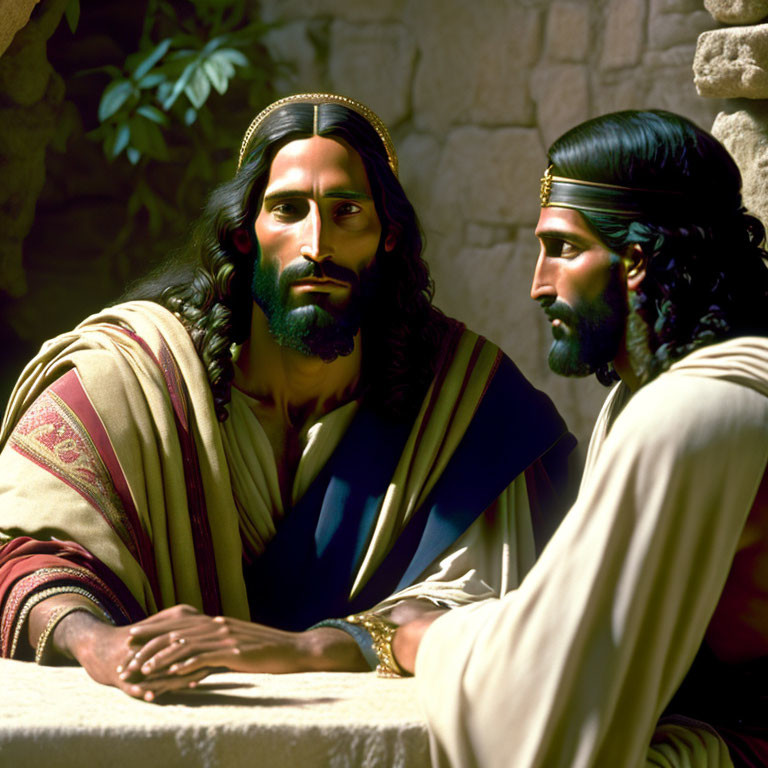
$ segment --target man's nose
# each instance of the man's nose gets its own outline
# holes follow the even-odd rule
[[[322,211],[316,205],[311,205],[304,224],[303,242],[300,248],[300,254],[309,260],[317,262],[322,262],[333,255],[333,248],[330,242],[330,227],[329,222],[325,220]]]
[[[539,300],[543,298],[555,298],[557,294],[554,286],[552,266],[543,248],[542,248],[538,258],[534,272],[530,294],[531,298],[535,300]]]

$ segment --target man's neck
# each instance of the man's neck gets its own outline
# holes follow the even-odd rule
[[[652,356],[649,345],[649,331],[648,327],[634,308],[631,307],[627,320],[624,336],[618,353],[613,362],[614,369],[621,379],[633,393],[648,381]]]
[[[267,319],[259,307],[254,307],[250,337],[243,345],[235,367],[235,386],[260,401],[264,408],[271,410],[275,416],[282,415],[285,425],[300,429],[307,421],[314,421],[345,402],[353,399],[360,379],[362,354],[360,334],[356,337],[353,353],[329,362],[281,346],[269,333]]]

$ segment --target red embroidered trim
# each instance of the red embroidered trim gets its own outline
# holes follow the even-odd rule
[[[114,620],[114,612],[119,612],[126,621],[130,621],[130,616],[114,592],[98,577],[87,569],[69,566],[42,568],[20,579],[12,588],[4,606],[0,623],[0,650],[3,657],[8,656],[16,631],[17,620],[26,601],[35,594],[52,586],[59,586],[64,594],[67,590],[67,586],[85,587]]]
[[[133,532],[126,524],[123,506],[108,472],[87,431],[78,417],[60,397],[49,388],[38,397],[26,412],[15,428],[9,440],[11,446],[19,453],[50,472],[79,493],[99,511],[134,557],[140,560]]]

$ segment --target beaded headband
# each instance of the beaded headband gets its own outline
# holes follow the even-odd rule
[[[670,204],[677,205],[685,198],[681,192],[634,188],[556,176],[552,174],[552,165],[550,165],[541,179],[540,194],[541,207],[559,207],[610,214],[638,214],[667,209]]]
[[[317,105],[329,103],[338,104],[355,112],[365,119],[375,131],[381,140],[387,155],[389,165],[394,174],[398,176],[398,161],[394,146],[387,128],[379,117],[369,108],[357,101],[347,97],[326,93],[304,93],[283,98],[271,104],[256,116],[249,126],[244,136],[240,151],[237,169],[240,169],[250,142],[254,134],[263,121],[273,112],[287,104],[302,103]],[[317,110],[315,110],[315,131],[317,119]]]

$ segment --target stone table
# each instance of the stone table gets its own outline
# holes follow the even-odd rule
[[[154,704],[132,699],[116,689],[95,684],[80,667],[39,667],[31,663],[0,660],[0,767],[93,768],[172,768],[177,766],[206,768],[252,766],[260,768],[429,768],[427,727],[416,703],[414,679],[378,679],[374,673],[315,673],[288,675],[249,675],[232,673],[212,675],[191,691],[167,695]]]

